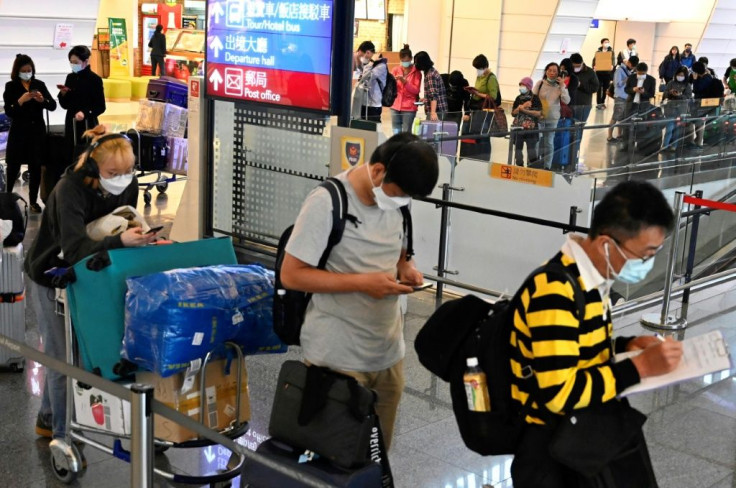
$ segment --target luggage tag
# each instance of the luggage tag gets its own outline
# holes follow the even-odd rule
[[[319,455],[313,451],[307,450],[302,454],[300,456],[298,462],[299,464],[303,464],[314,460],[319,458]]]
[[[200,358],[190,361],[190,364],[185,373],[184,381],[181,390],[181,394],[185,394],[189,392],[194,386],[194,382],[197,375],[202,365],[202,360],[203,359]]]
[[[233,325],[238,325],[244,321],[245,320],[243,315],[240,310],[237,310],[235,314],[233,315],[232,319]]]

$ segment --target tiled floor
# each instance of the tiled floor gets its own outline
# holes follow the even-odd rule
[[[631,398],[635,406],[650,415],[645,430],[661,488],[736,488],[736,370],[732,370]],[[391,461],[398,487],[457,488],[479,488],[485,483],[507,488],[512,486],[509,473],[511,456],[481,457],[465,449],[455,426],[447,385],[434,377],[419,364],[413,347],[416,334],[434,308],[433,295],[423,292],[410,297],[405,329],[407,343],[406,386],[400,407]],[[49,467],[48,442],[35,438],[33,428],[40,401],[39,383],[43,369],[30,363],[23,374],[0,371],[0,487],[60,487]],[[269,415],[280,364],[287,358],[299,358],[298,349],[286,355],[248,357],[252,413],[251,431],[240,440],[242,444],[252,449],[267,436]],[[717,328],[723,331],[729,342],[732,357],[736,357],[736,285],[730,284],[696,294],[690,309],[690,327],[682,335],[690,337]],[[129,487],[129,465],[86,446],[84,452],[88,462],[87,473],[72,486]],[[188,473],[212,472],[227,455],[214,449],[180,452],[173,449],[156,458],[157,466],[172,465]],[[139,206],[151,222],[169,225],[173,221],[183,183],[176,183],[148,209]],[[616,320],[616,333],[628,335],[642,333],[637,314]],[[27,308],[26,342],[38,345],[38,330],[32,309]],[[40,220],[38,216],[32,216],[26,243],[30,245]],[[172,486],[158,478],[155,486]]]

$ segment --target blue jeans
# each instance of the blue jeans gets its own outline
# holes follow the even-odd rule
[[[666,125],[663,142],[662,147],[663,148],[665,148],[669,146],[671,142],[674,131],[675,126],[675,122],[668,122]]]
[[[592,109],[592,105],[576,105],[572,107],[573,111],[575,120],[581,122],[586,123]]]
[[[411,132],[414,119],[416,115],[416,111],[399,111],[391,108],[391,117],[392,123],[393,133],[396,134],[403,132]]]
[[[556,132],[544,132],[542,135],[542,146],[544,149],[543,153],[544,155],[543,159],[544,167],[551,170],[554,151],[554,137]],[[546,129],[552,129],[557,127],[559,119],[553,119],[549,120],[544,120],[540,121],[540,127]]]
[[[66,348],[64,318],[56,314],[55,290],[30,281],[31,297],[31,305],[34,309],[39,326],[44,347],[45,354],[66,363]],[[66,433],[66,376],[52,369],[46,368],[44,388],[40,413],[43,416],[51,415],[53,438],[64,438]]]

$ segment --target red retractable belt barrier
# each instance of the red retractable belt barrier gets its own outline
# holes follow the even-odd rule
[[[707,207],[715,209],[728,211],[732,212],[736,212],[736,204],[732,204],[728,203],[710,200],[688,196],[684,196],[683,202],[689,204],[698,205],[702,207]]]

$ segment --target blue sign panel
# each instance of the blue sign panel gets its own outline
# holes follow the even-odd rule
[[[297,107],[329,110],[334,14],[333,0],[296,0],[286,1],[264,0],[207,0],[208,11],[206,60],[207,64],[207,95],[232,99],[255,100]]]

